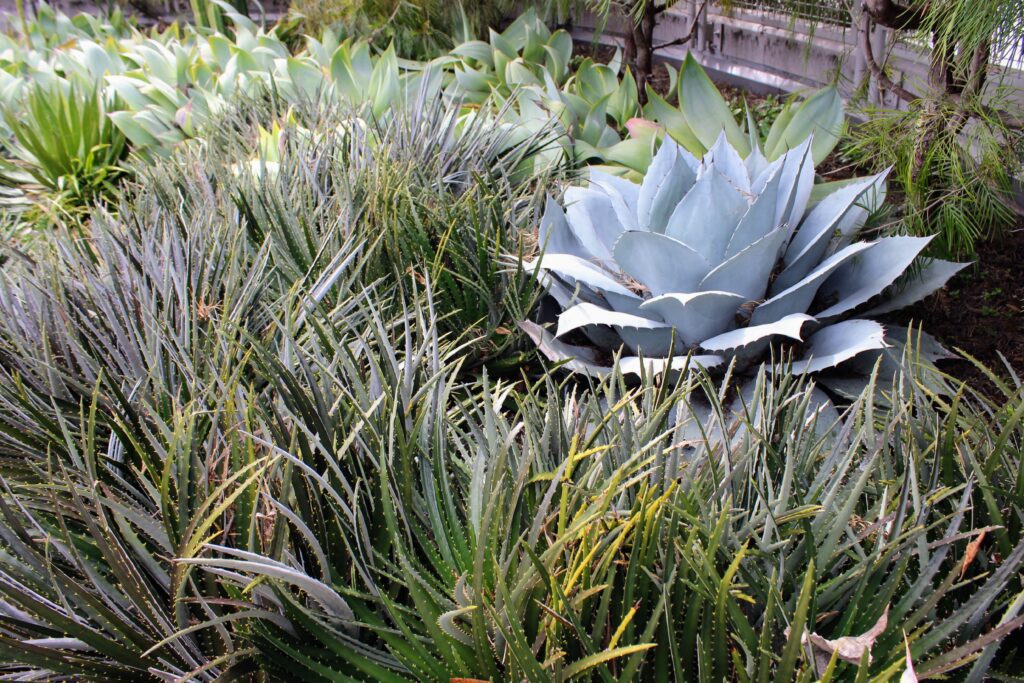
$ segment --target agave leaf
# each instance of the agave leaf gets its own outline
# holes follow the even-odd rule
[[[521,321],[519,325],[535,343],[544,356],[553,362],[562,363],[567,370],[593,377],[604,377],[612,372],[612,368],[599,364],[595,349],[567,344],[555,338],[549,331],[531,321]],[[617,367],[623,374],[638,375],[659,375],[667,371],[679,371],[700,367],[711,368],[725,363],[721,356],[707,355],[690,356],[683,355],[670,358],[643,358],[628,356],[619,358]]]
[[[324,73],[307,61],[290,57],[286,61],[287,72],[291,82],[302,96],[312,99],[318,96],[324,88],[325,80]]]
[[[775,161],[790,149],[781,143],[786,130],[794,114],[794,103],[791,98],[783,107],[777,116],[770,129],[763,145],[763,150],[766,157],[769,161]]]
[[[597,292],[612,292],[622,296],[629,296],[636,297],[633,293],[613,278],[605,271],[599,267],[577,256],[569,254],[547,253],[540,260],[524,263],[524,271],[533,272],[538,268],[552,272],[561,277],[584,283]]]
[[[547,68],[560,82],[564,80],[568,73],[568,66],[572,57],[573,41],[571,36],[567,31],[560,29],[552,34],[545,48],[552,63]]]
[[[595,153],[594,157],[618,164],[632,171],[643,173],[649,167],[653,154],[653,144],[645,140],[627,139],[604,149],[601,154]]]
[[[759,148],[755,147],[744,161],[749,177],[755,181],[761,177],[771,166],[771,162],[767,159]]]
[[[821,287],[820,294],[828,300],[836,300],[835,304],[820,312],[817,316],[822,319],[832,318],[853,310],[881,293],[902,275],[932,239],[928,237],[923,238],[899,236],[878,239],[856,259],[846,263],[830,276]]]
[[[828,87],[820,90],[791,110],[785,125],[777,139],[773,141],[774,146],[768,153],[769,157],[783,153],[788,149],[798,145],[809,137],[813,135],[812,156],[815,164],[820,164],[834,148],[842,135],[845,124],[845,118],[841,99],[835,87]]]
[[[716,355],[678,355],[670,358],[657,358],[628,356],[620,358],[617,366],[623,374],[658,376],[667,372],[679,372],[685,370],[693,371],[699,368],[710,369],[721,365],[726,361],[723,357]]]
[[[720,134],[724,132],[730,143],[742,156],[746,156],[750,151],[746,137],[736,122],[728,105],[717,88],[690,52],[688,53],[682,67],[679,79],[679,103],[688,125],[705,148],[710,148],[716,141]]]
[[[752,325],[763,324],[790,314],[808,310],[822,284],[828,276],[844,263],[870,247],[872,243],[859,242],[847,247],[828,258],[802,280],[759,305],[754,309],[750,321]]]
[[[655,297],[643,302],[640,306],[641,310],[653,312],[675,328],[678,335],[687,347],[695,347],[702,341],[717,334],[734,323],[736,312],[744,302],[743,297],[729,292],[715,291],[687,294],[673,293]]]
[[[670,216],[678,203],[695,183],[698,161],[672,141],[665,140],[655,156],[644,178],[639,194],[637,208],[639,228],[656,232],[663,232]]]
[[[590,167],[590,186],[599,190],[605,194],[611,205],[620,226],[627,230],[636,229],[635,220],[639,189],[638,185],[626,179],[614,176],[594,167]]]
[[[579,241],[591,254],[600,259],[611,259],[612,249],[623,233],[625,228],[618,220],[620,213],[616,211],[609,195],[597,188],[570,187],[565,193],[566,213],[569,226]]]
[[[795,313],[770,323],[732,330],[703,341],[700,346],[709,351],[724,351],[741,348],[756,343],[774,336],[785,336],[793,339],[802,340],[801,331],[804,325],[815,320],[812,316],[802,313]]]
[[[869,320],[855,319],[841,322],[823,327],[808,338],[802,359],[794,362],[788,368],[792,373],[797,375],[818,372],[825,369],[831,368],[864,352],[886,348],[885,330],[879,323]],[[783,366],[775,370],[787,370]]]
[[[710,271],[711,266],[703,256],[685,244],[665,235],[641,231],[626,231],[614,246],[615,261],[624,272],[648,289],[653,296],[674,292],[694,291],[703,276]]]
[[[703,156],[707,148],[700,142],[687,122],[685,117],[679,109],[670,105],[648,85],[647,89],[648,101],[644,109],[645,118],[655,121],[664,126],[667,133],[673,140],[695,156]]]
[[[370,77],[368,92],[372,98],[372,109],[374,116],[379,117],[386,111],[395,104],[399,91],[399,86],[397,56],[392,44],[379,57]]]
[[[579,328],[592,325],[603,325],[618,328],[627,328],[643,330],[664,330],[671,327],[665,323],[649,318],[610,310],[591,303],[579,303],[562,312],[558,320],[558,325],[555,336],[560,337]]]
[[[467,59],[471,59],[488,68],[493,68],[492,47],[486,42],[477,40],[473,40],[458,44],[451,50],[450,54]]]
[[[709,264],[717,263],[722,260],[738,223],[751,208],[747,200],[723,175],[712,170],[702,175],[676,206],[665,226],[665,234],[696,249]],[[771,207],[774,214],[774,200]]]
[[[530,86],[540,86],[541,82],[538,78],[522,58],[516,58],[506,64],[505,71],[505,82],[509,87],[513,89]]]
[[[621,198],[630,212],[635,213],[639,197],[640,186],[636,183],[620,177],[612,175],[595,167],[589,167],[589,180],[592,185],[599,187],[610,193],[614,192]]]
[[[723,131],[714,144],[708,151],[704,159],[705,172],[709,172],[713,169],[725,176],[732,184],[742,192],[749,194],[751,190],[750,176],[746,166],[734,147],[729,143]]]
[[[630,119],[636,115],[639,105],[637,95],[637,86],[631,72],[627,67],[625,75],[618,86],[609,99],[608,112],[620,128]]]
[[[810,157],[811,140],[809,137],[803,144],[795,148],[783,157],[783,166],[776,215],[776,224],[787,225],[791,234],[797,227],[805,212],[814,183],[814,166]]]
[[[945,286],[948,280],[971,263],[959,263],[936,259],[931,259],[923,267],[919,273],[910,274],[908,282],[893,296],[880,305],[864,313],[869,316],[880,315],[901,309],[919,301]]]
[[[727,246],[720,258],[729,259],[750,245],[764,237],[776,227],[774,220],[778,198],[778,190],[782,176],[781,169],[776,169],[763,188],[737,223],[731,235]]]
[[[858,209],[856,204],[863,195],[868,192],[880,176],[873,176],[847,185],[827,196],[812,209],[804,219],[789,244],[784,259],[786,267],[773,284],[773,292],[789,288],[802,279],[821,262],[830,242],[845,218]],[[858,213],[855,218],[861,217]]]
[[[599,364],[597,354],[593,348],[568,344],[557,339],[550,332],[539,325],[530,321],[519,321],[519,326],[532,339],[544,356],[553,362],[562,363],[567,370],[594,377],[602,377],[610,373],[610,368]]]
[[[767,290],[769,278],[775,267],[779,251],[787,234],[781,226],[711,270],[699,283],[699,291],[730,291],[742,296],[748,301],[754,301],[762,298]]]

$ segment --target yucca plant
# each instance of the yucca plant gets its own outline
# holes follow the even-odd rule
[[[960,403],[949,417],[935,409],[934,395],[907,376],[896,386],[897,406],[882,409],[869,390],[841,417],[805,382],[762,376],[737,409],[727,407],[707,378],[628,390],[618,374],[591,391],[565,392],[548,378],[522,391],[488,381],[464,388],[450,371],[459,364],[457,347],[440,340],[431,303],[403,321],[353,328],[331,317],[308,345],[296,345],[294,361],[266,358],[263,372],[280,386],[280,440],[318,415],[287,457],[293,461],[291,485],[283,485],[274,505],[285,515],[272,548],[298,544],[300,554],[242,552],[218,543],[191,563],[239,587],[257,579],[274,585],[292,631],[267,619],[255,636],[270,675],[302,680],[364,675],[380,680],[627,680],[660,678],[770,680],[891,678],[906,668],[905,630],[917,672],[936,674],[973,666],[976,674],[1017,652],[999,645],[1022,624],[1019,574],[1024,554],[1019,547],[995,561],[976,553],[968,562],[955,550],[992,532],[983,522],[964,528],[969,507],[984,496],[947,449],[934,449],[966,414]],[[1020,463],[1017,428],[993,465]],[[331,366],[325,354],[358,336],[364,342]],[[906,415],[925,410],[928,436],[905,429]],[[969,479],[936,488],[933,468]],[[298,523],[304,510],[314,511],[314,524]],[[696,409],[696,399],[712,401],[712,412]],[[319,409],[302,397],[306,391],[319,397]],[[357,408],[342,407],[342,397],[354,397]]]
[[[549,292],[561,308],[555,335],[527,321],[524,326],[550,360],[571,361],[570,369],[595,374],[607,373],[613,359],[627,372],[641,372],[641,358],[659,372],[693,363],[710,368],[737,361],[741,370],[757,366],[773,343],[785,342],[796,352],[787,372],[799,374],[829,370],[904,341],[868,317],[896,310],[928,295],[965,265],[938,260],[927,261],[913,277],[903,277],[930,239],[888,236],[869,242],[856,241],[882,190],[884,174],[849,182],[810,201],[814,187],[813,138],[769,163],[757,147],[744,161],[723,132],[701,161],[666,138],[641,185],[592,171],[588,188],[570,187],[565,196],[566,209],[550,200],[538,234],[545,255],[531,266],[543,274]],[[595,348],[573,346],[555,338],[580,330]]]

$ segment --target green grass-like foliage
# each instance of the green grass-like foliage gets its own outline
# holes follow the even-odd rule
[[[937,234],[936,253],[958,257],[974,255],[977,242],[998,236],[1013,225],[1016,217],[1012,205],[1012,177],[1021,170],[1021,161],[1006,151],[1020,148],[1022,135],[1007,128],[984,111],[969,110],[978,117],[962,132],[953,127],[939,127],[937,136],[923,149],[919,149],[919,132],[927,123],[929,116],[951,117],[955,114],[941,107],[936,113],[873,110],[865,121],[852,129],[844,150],[850,157],[874,168],[893,167],[892,177],[897,182],[903,198],[899,219],[900,228],[917,235]]]
[[[14,184],[34,185],[44,191],[44,203],[65,211],[84,211],[92,204],[113,197],[123,170],[122,163],[127,154],[126,138],[107,116],[110,105],[98,90],[82,90],[73,85],[57,84],[49,87],[37,85],[28,90],[19,109],[3,109],[4,119],[13,139],[2,141],[13,161],[0,160],[0,178]]]
[[[446,110],[362,131],[296,118],[279,149],[276,173],[259,156],[253,123],[241,116],[203,146],[189,145],[145,174],[114,215],[95,213],[88,238],[58,229],[28,250],[9,250],[0,271],[0,665],[3,674],[85,680],[213,680],[262,672],[271,680],[654,680],[887,680],[905,667],[904,632],[918,675],[1017,670],[1020,646],[1005,637],[1021,623],[1022,388],[1012,379],[994,401],[960,387],[947,399],[926,388],[939,380],[909,361],[895,386],[873,386],[841,413],[832,410],[807,383],[783,376],[739,394],[697,372],[675,385],[611,376],[593,384],[564,383],[543,372],[507,379],[468,370],[482,359],[468,299],[477,298],[511,322],[520,314],[510,301],[535,293],[529,281],[488,255],[486,271],[471,270],[480,250],[514,252],[516,226],[530,224],[538,178],[513,187],[488,178],[484,164],[516,168],[516,157],[488,156],[488,135],[467,147],[445,141]],[[889,605],[888,622],[863,664],[837,660],[820,672],[800,641],[805,631],[830,639],[867,632]],[[963,553],[984,529],[982,551],[968,564]]]

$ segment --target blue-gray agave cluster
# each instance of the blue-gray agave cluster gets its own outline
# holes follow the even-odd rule
[[[530,322],[523,325],[549,358],[568,361],[567,368],[591,374],[605,374],[615,356],[623,373],[640,372],[641,359],[656,372],[696,362],[708,368],[733,361],[748,367],[763,359],[773,340],[788,342],[796,351],[790,370],[800,374],[825,370],[855,359],[858,364],[906,338],[905,329],[887,329],[866,316],[883,314],[916,302],[941,286],[965,264],[930,259],[912,277],[903,276],[931,239],[899,236],[857,242],[857,234],[884,193],[884,174],[843,183],[816,186],[810,139],[771,163],[756,149],[744,160],[723,135],[701,160],[666,139],[640,185],[594,170],[586,187],[572,187],[565,193],[565,209],[550,199],[538,233],[544,256],[531,264],[562,309],[554,334]],[[569,345],[559,338],[575,330],[582,331],[594,346]]]

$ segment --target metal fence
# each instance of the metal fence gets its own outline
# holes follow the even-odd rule
[[[850,3],[843,0],[728,0],[721,3],[724,9],[737,8],[777,13],[792,18],[806,20],[813,23],[820,23],[844,26],[849,25],[851,20]]]

